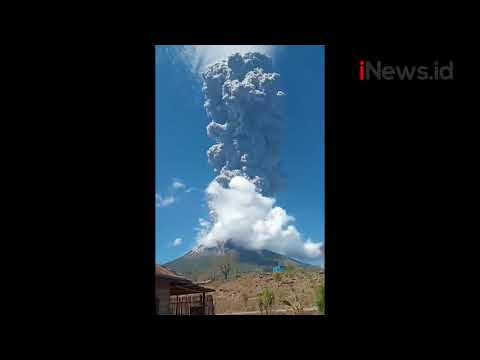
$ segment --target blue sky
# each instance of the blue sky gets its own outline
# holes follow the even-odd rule
[[[156,201],[163,206],[156,206],[156,263],[163,263],[181,256],[195,245],[199,218],[208,219],[208,210],[204,190],[214,177],[213,169],[207,163],[206,151],[214,143],[205,134],[208,121],[203,105],[203,98],[200,79],[176,53],[173,46],[156,46],[155,92],[156,140],[156,192],[160,197]],[[286,92],[285,119],[282,146],[282,169],[287,177],[287,188],[276,195],[277,203],[296,219],[294,224],[304,237],[324,242],[324,46],[283,46],[274,56],[275,71],[281,74],[280,82],[282,91]]]

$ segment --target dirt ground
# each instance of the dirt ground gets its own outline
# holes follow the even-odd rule
[[[286,272],[275,275],[272,273],[252,273],[239,278],[223,281],[218,280],[204,285],[217,291],[212,293],[214,301],[216,314],[247,313],[244,315],[255,315],[259,310],[258,304],[259,296],[263,289],[268,288],[272,290],[275,296],[275,300],[272,310],[273,314],[283,314],[290,315],[293,313],[287,305],[281,304],[284,299],[292,301],[296,293],[304,309],[303,314],[320,314],[315,309],[315,290],[319,285],[324,283],[324,277],[323,273],[317,270],[297,270],[293,272]],[[247,303],[244,302],[242,294],[246,294],[249,297]]]

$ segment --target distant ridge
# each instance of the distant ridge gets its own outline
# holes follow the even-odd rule
[[[279,265],[287,266],[290,265],[302,268],[316,268],[314,266],[268,250],[249,250],[236,245],[231,242],[227,242],[216,247],[206,248],[200,245],[186,253],[186,254],[170,262],[162,265],[178,274],[196,281],[207,280],[220,276],[219,269],[219,265],[228,259],[231,263],[231,274],[234,276],[244,273],[259,272],[271,272],[274,266]]]

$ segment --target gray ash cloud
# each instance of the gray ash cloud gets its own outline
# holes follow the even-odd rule
[[[236,176],[245,177],[255,185],[257,190],[265,196],[272,196],[286,184],[280,170],[280,125],[282,121],[281,106],[285,93],[279,89],[278,82],[280,75],[274,72],[271,59],[265,55],[255,52],[242,55],[237,53],[208,67],[202,75],[203,79],[203,90],[205,98],[205,108],[210,122],[207,127],[207,135],[217,142],[207,152],[209,164],[213,167],[218,174],[215,179],[222,187],[227,187],[230,180]]]

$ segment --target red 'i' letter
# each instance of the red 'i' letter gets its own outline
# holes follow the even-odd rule
[[[359,75],[360,80],[364,80],[364,60],[360,60],[360,64]]]

